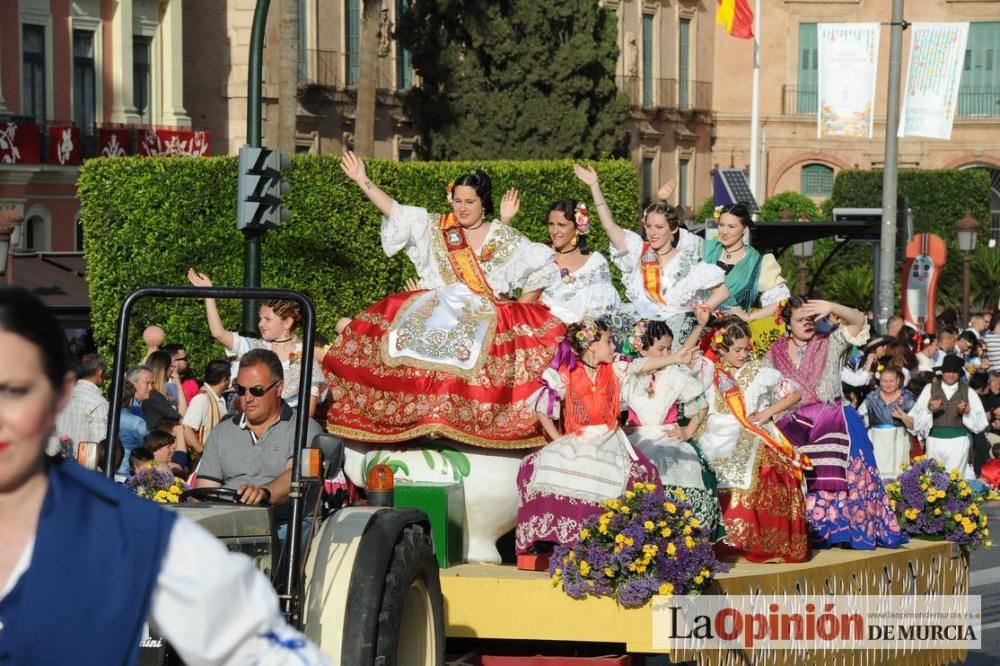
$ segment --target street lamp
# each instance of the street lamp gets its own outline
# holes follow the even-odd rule
[[[807,283],[808,279],[809,261],[812,257],[814,253],[814,241],[809,240],[793,245],[793,254],[798,259],[799,269],[799,295],[804,297],[807,296],[808,288]]]
[[[22,222],[23,218],[14,208],[6,208],[0,212],[0,275],[5,275],[7,285],[13,284],[13,266],[11,262],[13,254],[13,246],[12,237],[19,224]]]
[[[969,319],[970,282],[971,256],[976,246],[979,221],[972,217],[970,213],[966,212],[965,216],[957,221],[955,225],[959,247],[963,254],[963,285],[962,300],[963,326],[967,324]]]

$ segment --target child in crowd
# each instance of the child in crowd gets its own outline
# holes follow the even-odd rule
[[[866,422],[873,445],[875,460],[882,480],[892,480],[899,474],[901,467],[909,463],[911,446],[911,435],[916,435],[914,419],[909,413],[915,403],[915,398],[903,385],[903,372],[895,366],[883,367],[878,377],[878,388],[868,393],[858,410],[859,414]]]

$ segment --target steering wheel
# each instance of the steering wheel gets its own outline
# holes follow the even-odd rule
[[[222,487],[206,487],[202,488],[192,488],[182,493],[179,498],[180,503],[191,500],[203,502],[215,502],[231,504],[239,504],[241,499],[237,491],[233,489]]]

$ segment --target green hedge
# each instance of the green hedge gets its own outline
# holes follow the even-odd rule
[[[915,233],[928,232],[937,234],[948,244],[949,258],[939,282],[938,308],[960,307],[962,280],[961,263],[954,223],[968,212],[980,222],[978,253],[995,252],[986,248],[990,225],[990,178],[986,170],[976,169],[956,170],[936,170],[902,169],[898,177],[898,194],[906,199],[913,212]],[[832,207],[881,207],[883,170],[844,170],[837,174],[832,195]],[[859,244],[854,248],[847,249],[831,262],[827,275],[861,264],[872,266],[873,243]],[[896,275],[897,287],[900,277]]]
[[[86,161],[78,181],[95,339],[102,352],[111,353],[122,298],[137,287],[156,285],[187,285],[185,273],[190,265],[208,274],[217,286],[241,286],[243,237],[235,228],[236,160],[233,156],[212,158],[117,158]],[[292,219],[278,231],[268,233],[263,242],[262,283],[265,287],[298,289],[310,295],[317,308],[317,330],[329,336],[338,317],[351,316],[390,293],[400,290],[406,277],[415,275],[404,252],[388,260],[380,248],[378,211],[342,173],[337,156],[295,156],[286,175],[292,189],[286,200]],[[445,212],[445,185],[458,175],[482,167],[492,176],[497,214],[502,193],[511,186],[519,188],[522,206],[513,224],[535,240],[546,240],[545,213],[554,199],[577,197],[589,202],[589,190],[576,179],[567,161],[501,161],[484,163],[368,162],[370,178],[398,201]],[[130,341],[134,359],[141,355],[141,328],[156,323],[166,330],[169,342],[184,343],[195,361],[196,372],[221,350],[209,336],[202,302],[172,300],[142,304],[136,311]],[[595,162],[606,198],[619,224],[638,228],[638,187],[635,168],[625,160]],[[240,326],[240,304],[231,301],[219,303],[224,322],[233,330]],[[607,249],[607,239],[591,205],[594,221],[590,244],[601,251]]]

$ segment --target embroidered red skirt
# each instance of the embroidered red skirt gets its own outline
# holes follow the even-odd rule
[[[483,349],[484,359],[466,372],[443,370],[435,364],[389,358],[388,350],[389,330],[399,312],[420,292],[405,292],[384,298],[354,319],[325,357],[323,365],[334,400],[328,416],[329,432],[351,440],[376,443],[395,443],[433,434],[474,446],[509,449],[541,446],[545,442],[531,397],[540,387],[539,378],[550,363],[564,334],[564,325],[540,304],[496,303],[496,328],[491,340]]]

